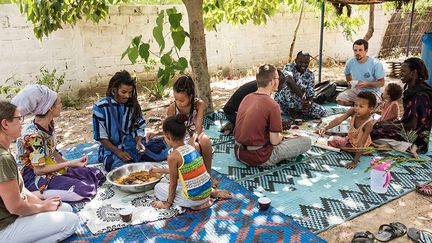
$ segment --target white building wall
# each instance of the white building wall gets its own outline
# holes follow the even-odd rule
[[[143,72],[143,65],[131,65],[127,58],[120,60],[122,54],[134,36],[142,34],[144,40],[151,40],[155,20],[160,9],[168,8],[165,6],[117,6],[111,7],[111,13],[108,19],[98,24],[82,21],[73,27],[66,26],[40,41],[34,37],[31,24],[27,23],[24,16],[20,15],[15,5],[0,5],[0,82],[1,86],[10,76],[14,80],[21,80],[25,83],[35,82],[40,68],[44,66],[50,70],[55,68],[58,73],[66,73],[66,85],[62,86],[62,90],[75,91],[90,86],[97,86],[105,82],[117,71],[123,69],[131,71]],[[215,31],[206,32],[208,64],[211,72],[223,67],[227,67],[243,69],[265,63],[283,63],[287,62],[294,29],[297,22],[298,14],[284,13],[277,14],[263,26],[256,26],[249,24],[242,26],[232,26],[228,24],[220,24]],[[307,12],[304,17],[298,33],[294,53],[304,49],[314,56],[318,56],[319,51],[320,18],[317,14]],[[342,61],[352,56],[351,41],[344,38],[340,30],[326,31],[324,33],[324,55]],[[378,54],[383,35],[391,15],[385,13],[381,10],[377,10],[375,18],[375,31],[370,43],[369,53],[373,56]],[[364,25],[352,39],[360,38],[366,33],[367,25]],[[189,58],[189,43],[186,42],[180,54]],[[185,14],[183,26],[187,28],[187,15]],[[179,5],[178,10],[185,13],[185,7]],[[364,11],[363,15],[367,19],[368,13]],[[158,48],[155,42],[154,47]]]

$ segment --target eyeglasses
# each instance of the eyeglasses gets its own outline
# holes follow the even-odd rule
[[[15,119],[19,119],[20,122],[23,122],[24,120],[24,116],[15,116],[11,118]]]

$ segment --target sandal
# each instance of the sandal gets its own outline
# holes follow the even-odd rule
[[[432,185],[430,184],[425,184],[421,185],[417,185],[415,190],[420,194],[426,196],[432,196]]]
[[[387,242],[391,240],[402,236],[406,234],[407,230],[406,226],[401,223],[397,222],[396,223],[384,224],[379,227],[379,230],[375,237],[378,241],[385,242]]]
[[[355,233],[351,242],[352,243],[373,243],[375,239],[374,235],[369,231],[364,231],[366,232],[357,232]]]
[[[409,238],[415,242],[422,243],[431,243],[432,241],[432,233],[428,231],[416,229],[417,228],[411,228],[409,229],[407,234]]]

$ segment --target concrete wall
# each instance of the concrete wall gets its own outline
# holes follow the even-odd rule
[[[73,27],[65,26],[40,42],[33,35],[32,27],[18,11],[14,5],[0,5],[0,84],[10,77],[29,83],[34,82],[42,66],[66,74],[66,85],[62,86],[63,90],[75,91],[88,85],[97,86],[103,84],[117,71],[123,69],[131,71],[143,72],[143,65],[131,65],[127,59],[120,60],[121,55],[135,35],[143,34],[143,40],[152,40],[151,34],[158,11],[168,6],[115,6],[111,8],[111,16],[106,20],[96,25],[90,22],[83,21]],[[264,63],[282,63],[287,62],[292,35],[298,18],[297,14],[279,13],[263,26],[255,26],[251,24],[234,27],[227,24],[218,25],[217,31],[206,32],[208,63],[211,71],[226,67],[243,69]],[[313,56],[318,55],[319,49],[320,17],[313,13],[306,13],[298,33],[294,54],[300,50],[309,51]],[[340,30],[325,31],[324,55],[339,60],[345,60],[352,55],[351,46],[352,41],[345,40]],[[390,14],[384,14],[382,10],[377,10],[374,36],[370,41],[370,55],[377,56]],[[189,57],[189,45],[187,41],[183,48],[181,55]],[[365,25],[353,39],[361,38],[366,31],[367,26]],[[177,9],[185,14],[185,7],[181,6]],[[184,26],[188,26],[187,20],[184,14]],[[361,14],[367,18],[367,12]]]

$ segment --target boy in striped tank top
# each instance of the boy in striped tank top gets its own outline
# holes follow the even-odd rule
[[[193,146],[184,143],[184,138],[186,134],[186,127],[184,123],[188,117],[183,114],[169,117],[165,120],[162,127],[166,143],[172,148],[172,152],[168,155],[168,168],[152,168],[152,172],[166,173],[169,174],[169,181],[165,180],[161,180],[154,188],[156,197],[160,200],[152,202],[152,206],[158,208],[167,208],[174,204],[196,210],[207,208],[213,204],[214,198],[232,198],[231,194],[226,190],[221,190],[213,189],[210,174],[206,168],[201,155]]]

